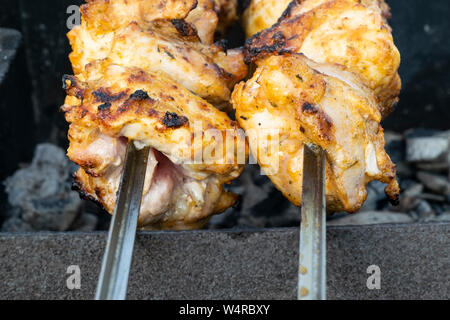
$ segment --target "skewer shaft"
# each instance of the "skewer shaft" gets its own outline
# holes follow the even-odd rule
[[[125,164],[117,197],[116,204],[109,231],[105,253],[103,258],[101,270],[96,293],[96,300],[124,300],[126,296],[129,275],[139,213],[149,151],[148,147],[141,150],[137,150],[133,142],[129,142],[126,155]]]
[[[313,145],[304,145],[302,200],[299,253],[298,288],[298,300],[326,300],[326,239],[325,184],[325,156],[323,148]]]

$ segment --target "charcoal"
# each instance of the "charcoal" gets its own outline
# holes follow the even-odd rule
[[[409,212],[415,208],[418,204],[420,200],[419,198],[419,194],[413,196],[409,196],[403,193],[400,197],[399,205],[395,207],[392,207],[392,205],[389,205],[383,209],[387,209],[391,211],[404,212]]]
[[[402,196],[405,197],[414,198],[420,195],[423,191],[424,187],[422,184],[418,183],[414,183],[408,187],[403,193]]]
[[[438,216],[448,213],[445,210],[444,206],[441,204],[443,203],[431,202],[430,203],[437,217]]]
[[[379,181],[373,181],[368,185],[377,193],[378,197],[378,200],[380,200],[380,198],[384,198],[386,197],[385,192],[386,184],[383,183]]]
[[[412,128],[414,129],[409,129],[404,132],[404,135],[405,139],[419,138],[424,137],[432,137],[438,134],[439,134],[440,131],[439,130],[423,128]]]
[[[448,170],[449,169],[449,165],[448,161],[441,161],[443,162],[429,163],[420,163],[416,164],[416,168],[420,170],[426,171],[430,171],[438,173],[442,173]]]
[[[434,136],[426,137],[422,137],[408,138],[406,141],[406,160],[411,163],[422,162],[439,162],[441,163],[447,160],[449,149],[449,139],[444,136]]]
[[[427,200],[419,200],[417,206],[413,209],[412,214],[419,222],[427,222],[433,220],[436,216],[435,212]]]
[[[7,219],[3,224],[1,228],[2,233],[3,232],[30,232],[35,231],[31,225],[22,219],[18,217],[14,217]]]
[[[427,193],[423,193],[419,195],[418,198],[427,200],[437,202],[445,202],[446,200],[447,199],[443,196],[434,194]]]
[[[29,95],[30,91],[29,77],[26,71],[25,53],[20,32],[12,29],[0,28],[0,181],[13,173],[20,162],[27,162],[31,160],[35,140],[34,136],[35,128],[33,120],[33,111]],[[2,187],[0,187],[0,207],[5,201]],[[4,211],[4,208],[0,208],[0,211]],[[4,7],[2,3],[2,11]]]
[[[393,223],[410,223],[415,222],[408,214],[404,213],[384,211],[367,211],[365,212],[361,212],[354,214],[349,214],[343,217],[336,219],[331,220],[327,222],[327,225],[333,226],[354,225],[368,225],[372,224]]]
[[[35,231],[49,230],[58,231],[64,231],[69,230],[71,225],[80,213],[82,203],[77,193],[71,190],[71,177],[70,175],[73,170],[73,166],[66,156],[64,150],[56,146],[49,144],[39,144],[35,151],[32,163],[27,167],[19,170],[4,182],[9,204],[9,219],[6,220],[3,226],[3,231],[14,231],[17,219],[21,219]]]
[[[404,161],[400,161],[402,162],[396,162],[396,169],[398,177],[403,178],[403,179],[410,178],[414,176],[414,169]]]
[[[275,188],[268,177],[262,174],[259,166],[255,165],[247,165],[240,178],[232,183],[230,189],[241,196],[241,199],[238,206],[229,209],[222,215],[213,216],[208,227],[212,229],[232,227],[251,228],[280,227],[285,227],[298,226],[300,219],[300,208],[294,206]]]
[[[74,222],[71,227],[71,229],[82,232],[88,232],[97,230],[97,228],[99,220],[97,216],[93,214],[89,213],[84,213],[77,218]]]
[[[419,183],[415,180],[411,179],[401,179],[399,182],[400,187],[402,191],[403,192],[410,188],[411,187]]]
[[[377,203],[379,199],[378,194],[376,190],[370,186],[368,186],[367,189],[367,196],[366,200],[360,210],[361,211],[373,211],[377,209]]]
[[[22,37],[20,32],[16,30],[0,28],[0,83],[2,83],[10,67],[10,65],[15,57],[18,48],[21,42]]]
[[[432,222],[450,222],[450,213],[446,213],[435,217]]]
[[[446,196],[450,195],[450,183],[448,178],[444,176],[429,173],[421,171],[417,173],[417,177],[426,187],[432,191],[442,195]]]
[[[398,163],[402,162],[405,156],[405,143],[402,135],[390,131],[386,131],[385,134],[385,143],[386,141],[385,149],[394,163]]]

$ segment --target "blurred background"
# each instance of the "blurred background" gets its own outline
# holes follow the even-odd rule
[[[87,231],[107,229],[110,217],[92,203],[82,200],[71,189],[71,174],[76,168],[65,156],[68,126],[59,110],[65,98],[61,80],[63,74],[72,74],[68,56],[70,49],[66,34],[69,30],[67,24],[73,17],[73,6],[80,6],[84,1],[70,0],[0,0],[2,9],[0,13],[0,182],[0,231],[83,230]],[[450,209],[449,157],[450,119],[450,13],[450,2],[446,0],[387,0],[392,9],[391,23],[396,44],[402,54],[402,64],[400,69],[403,85],[400,101],[395,110],[382,124],[386,131],[387,151],[397,165],[402,192],[400,205],[394,208],[388,204],[383,192],[384,186],[380,183],[370,184],[367,202],[359,214],[349,216],[343,213],[330,217],[329,224],[362,224],[396,222],[403,223],[449,221]],[[212,218],[209,228],[254,228],[298,226],[300,211],[282,197],[265,176],[261,176],[258,166],[249,166],[240,179],[230,187],[242,196],[239,205],[223,214]],[[227,36],[230,47],[242,45],[245,40],[237,22]]]

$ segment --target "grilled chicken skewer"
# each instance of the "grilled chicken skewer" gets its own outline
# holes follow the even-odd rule
[[[397,72],[400,60],[399,53],[394,44],[389,26],[386,21],[388,14],[384,0],[304,0],[290,2],[278,21],[272,26],[255,34],[247,41],[244,52],[247,63],[255,63],[256,70],[250,79],[237,85],[233,93],[233,104],[238,122],[247,132],[252,153],[262,167],[268,171],[268,176],[290,201],[297,205],[301,205],[303,147],[304,143],[313,143],[324,149],[326,154],[326,194],[327,210],[355,212],[361,207],[367,196],[366,186],[370,181],[379,180],[387,184],[386,193],[394,203],[398,198],[399,188],[395,178],[395,166],[385,152],[383,130],[380,124],[382,117],[389,113],[397,99],[400,88],[400,79]],[[253,0],[244,15],[244,20],[263,20],[269,2]],[[261,142],[266,130],[278,130],[279,142],[279,152],[269,152]],[[247,28],[247,33],[251,35],[255,30]],[[243,22],[247,27],[253,24]]]
[[[164,229],[185,229],[203,227],[211,215],[222,212],[236,202],[237,196],[225,190],[223,186],[239,176],[242,171],[246,156],[245,138],[236,123],[219,109],[230,109],[230,94],[234,84],[246,75],[248,69],[244,63],[242,50],[225,50],[222,43],[213,43],[214,33],[222,31],[235,17],[236,1],[221,0],[175,1],[114,0],[108,1],[92,0],[81,7],[82,23],[68,34],[73,50],[70,57],[76,76],[65,76],[63,80],[67,95],[63,110],[70,125],[68,157],[81,167],[75,175],[76,186],[82,195],[97,202],[111,214],[114,208],[128,141],[132,141],[142,147],[150,147],[138,224],[139,228]],[[236,148],[244,151],[239,160]]]
[[[114,211],[95,299],[125,299],[137,224],[144,228],[181,229],[201,227],[206,224],[210,215],[224,210],[236,202],[236,195],[224,190],[223,185],[240,175],[246,156],[245,138],[238,130],[237,124],[217,109],[228,109],[232,86],[246,75],[247,69],[243,61],[242,50],[224,50],[223,43],[213,44],[214,33],[220,33],[235,19],[237,2],[225,0],[148,1],[140,0],[91,0],[81,8],[83,21],[68,34],[73,50],[70,57],[76,76],[65,76],[63,82],[68,95],[62,108],[70,125],[69,134],[70,145],[68,156],[81,167],[75,175],[76,186],[84,196],[99,203],[110,212]],[[234,147],[238,147],[245,152],[239,166]]]
[[[302,216],[300,233],[298,299],[326,299],[326,273],[325,244],[326,240],[325,203],[328,211],[341,211],[355,212],[361,207],[367,195],[366,184],[373,180],[379,180],[388,184],[385,192],[392,201],[396,201],[399,193],[399,188],[395,178],[395,167],[384,150],[383,130],[380,125],[381,118],[389,113],[397,99],[401,84],[397,71],[401,59],[395,46],[386,19],[389,15],[389,9],[384,0],[298,0],[292,1],[252,0],[244,13],[243,20],[247,35],[251,38],[247,41],[244,52],[247,63],[255,63],[257,68],[251,79],[238,85],[232,95],[238,121],[248,134],[252,153],[277,187],[296,205],[302,205]],[[275,152],[269,151],[263,139],[267,131],[278,131],[279,149]],[[315,152],[306,146],[314,144]]]

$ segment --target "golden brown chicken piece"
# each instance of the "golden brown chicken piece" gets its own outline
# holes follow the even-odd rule
[[[357,211],[362,205],[367,195],[365,187],[371,180],[379,180],[388,184],[387,193],[392,200],[396,200],[399,191],[395,176],[395,167],[384,150],[384,141],[383,130],[380,125],[381,117],[372,91],[363,86],[356,77],[335,65],[314,63],[300,54],[291,54],[287,53],[281,56],[276,55],[257,61],[258,68],[251,79],[238,85],[233,94],[233,101],[236,107],[236,117],[247,134],[252,153],[273,182],[292,203],[301,205],[303,150],[303,144],[310,142],[319,145],[326,151],[327,161],[326,173],[327,177],[326,193],[328,210],[333,211],[345,210],[349,212]],[[270,135],[276,142],[277,148],[268,148],[266,135]]]
[[[76,186],[82,195],[101,204],[109,213],[113,212],[128,141],[133,141],[138,147],[151,146],[138,224],[141,228],[186,229],[202,227],[212,214],[220,213],[235,203],[237,196],[225,190],[223,185],[239,176],[245,163],[247,149],[244,135],[235,122],[219,109],[228,106],[233,85],[246,75],[247,67],[244,63],[242,50],[224,50],[221,43],[213,44],[213,38],[217,27],[223,28],[234,19],[235,1],[115,0],[92,0],[82,7],[82,24],[68,33],[73,51],[70,56],[76,76],[65,76],[63,80],[67,95],[63,110],[70,125],[68,157],[81,167],[75,175]]]
[[[66,120],[70,123],[68,156],[81,167],[75,176],[79,189],[89,198],[98,202],[109,212],[113,211],[123,165],[127,140],[134,140],[138,146],[151,146],[139,220],[139,225],[174,229],[199,227],[206,223],[210,214],[219,213],[235,203],[237,196],[223,190],[223,185],[238,177],[244,167],[238,163],[235,149],[245,150],[245,137],[234,122],[224,113],[162,74],[148,73],[138,68],[128,68],[105,62],[89,65],[85,76],[66,76],[64,82],[68,96],[62,109],[66,114]],[[245,153],[239,162],[245,163]]]
[[[218,16],[222,7],[217,7],[214,1],[169,1],[117,0],[113,1],[93,0],[82,7],[82,24],[70,31],[68,35],[73,50],[70,57],[75,74],[82,73],[86,65],[96,60],[109,58],[112,63],[124,66],[141,68],[149,72],[164,72],[166,75],[220,108],[228,108],[232,86],[246,75],[247,71],[241,50],[224,50],[221,43],[213,44],[214,31],[218,24]],[[236,1],[221,1],[228,6]],[[204,9],[211,2],[211,9]],[[212,23],[209,15],[215,15]],[[201,12],[198,18],[191,18]]]
[[[242,21],[246,34],[248,38],[261,31],[270,27],[278,21],[289,5],[293,6],[296,4],[289,0],[250,0],[244,11]],[[384,0],[362,0],[360,1],[365,7],[369,7],[383,15],[383,17],[388,18],[390,17],[390,9]],[[310,0],[302,3],[298,11],[297,9],[296,14],[303,13],[308,11],[319,5],[331,0]]]
[[[302,1],[294,0],[276,24],[249,39],[246,48],[246,59],[248,63],[267,55],[286,51],[303,53],[307,57],[316,62],[339,64],[344,66],[350,71],[358,74],[366,86],[373,90],[377,99],[380,111],[384,117],[392,111],[392,107],[397,101],[401,86],[398,70],[400,62],[400,54],[394,43],[390,28],[385,19],[388,15],[383,0],[306,0]],[[384,4],[382,10],[378,4]]]
[[[248,5],[245,9],[242,16],[242,22],[247,38],[261,31],[270,27],[277,22],[292,0],[251,0],[253,1],[248,1]]]
[[[397,72],[400,59],[387,23],[388,12],[383,0],[304,0],[291,2],[278,21],[271,27],[256,34],[247,41],[244,52],[248,63],[255,62],[257,68],[252,78],[245,83],[240,83],[233,93],[233,104],[236,110],[236,118],[247,133],[252,154],[274,183],[295,205],[301,205],[303,146],[306,142],[317,144],[325,150],[327,159],[326,170],[327,181],[326,190],[328,210],[355,212],[361,207],[367,195],[366,184],[373,180],[379,180],[387,184],[386,193],[392,201],[397,201],[399,188],[395,178],[395,166],[384,150],[384,135],[380,123],[382,116],[388,114],[400,91],[400,79]],[[277,131],[278,149],[267,148],[265,136]],[[255,9],[270,10],[257,0],[252,14],[264,17]],[[251,12],[247,10],[245,19],[252,19]]]

